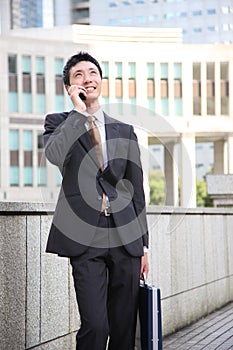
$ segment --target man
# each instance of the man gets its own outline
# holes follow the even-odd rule
[[[109,350],[134,350],[137,307],[140,275],[148,273],[148,262],[147,257],[148,237],[143,186],[143,180],[138,143],[132,126],[120,122],[107,116],[100,106],[99,100],[102,82],[102,71],[98,62],[86,52],[79,52],[68,60],[63,71],[64,84],[74,106],[73,111],[46,115],[44,140],[46,156],[50,162],[58,166],[63,176],[62,185],[49,236],[46,251],[70,258],[73,273],[74,283],[81,321],[81,326],[77,334],[77,350],[105,350],[107,345]]]

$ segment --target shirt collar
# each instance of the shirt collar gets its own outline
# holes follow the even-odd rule
[[[93,114],[99,122],[104,124],[105,122],[104,113],[102,108],[100,108]],[[82,114],[86,116],[87,117],[91,114],[88,114],[85,110]]]

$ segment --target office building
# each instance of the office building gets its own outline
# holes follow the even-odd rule
[[[0,6],[1,21],[6,23],[8,17],[7,12],[10,12],[9,22],[8,27],[12,29],[19,28],[42,27],[61,26],[73,24],[86,24],[112,26],[135,27],[174,28],[182,28],[184,43],[232,43],[233,39],[233,5],[232,0],[123,0],[105,0],[103,1],[95,0],[2,0]]]
[[[7,35],[0,35],[1,52],[0,59],[0,101],[1,161],[0,183],[2,200],[41,200],[42,192],[50,201],[55,199],[61,180],[59,173],[44,159],[42,138],[44,117],[47,113],[72,109],[72,107],[63,87],[62,72],[64,61],[77,50],[89,50],[101,62],[103,70],[103,88],[101,101],[106,111],[124,121],[135,125],[142,150],[142,154],[145,173],[148,169],[148,145],[161,145],[164,150],[163,158],[167,190],[166,204],[178,205],[178,176],[181,180],[181,206],[195,206],[195,194],[196,164],[201,163],[196,154],[196,143],[212,142],[214,158],[213,165],[214,173],[233,173],[233,167],[233,57],[233,45],[183,45],[180,30],[145,28],[119,28],[78,25],[60,28],[36,29],[13,31]],[[181,160],[177,160],[176,149],[179,143]],[[181,165],[178,170],[179,161]]]
[[[98,25],[125,26],[167,28],[182,28],[184,43],[233,43],[233,5],[232,0],[126,0],[122,1],[118,0],[110,0],[106,1],[90,0],[90,23]]]

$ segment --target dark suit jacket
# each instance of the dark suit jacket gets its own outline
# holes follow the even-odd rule
[[[148,246],[148,237],[143,186],[143,178],[140,159],[140,154],[136,136],[132,126],[120,122],[105,115],[105,126],[107,143],[108,165],[101,173],[95,151],[92,146],[90,137],[85,127],[86,116],[73,110],[69,112],[50,114],[46,116],[44,138],[46,156],[49,161],[59,167],[63,178],[61,189],[55,211],[48,239],[46,251],[68,257],[80,255],[90,246],[95,234],[101,208],[103,191],[107,194],[111,205],[112,214],[116,227],[113,232],[116,242],[115,246],[122,244],[130,255],[137,256],[143,255],[143,246]]]

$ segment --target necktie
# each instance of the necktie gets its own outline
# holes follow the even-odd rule
[[[95,122],[96,120],[96,118],[95,117],[90,115],[90,116],[87,117],[87,122],[88,120],[89,126],[88,131],[91,138],[92,143],[95,148],[96,153],[98,161],[100,165],[100,168],[103,172],[104,168],[104,163],[103,154],[102,150],[101,137],[98,127]],[[107,205],[106,195],[107,194],[103,193],[102,207],[101,210],[103,211],[106,209]]]

